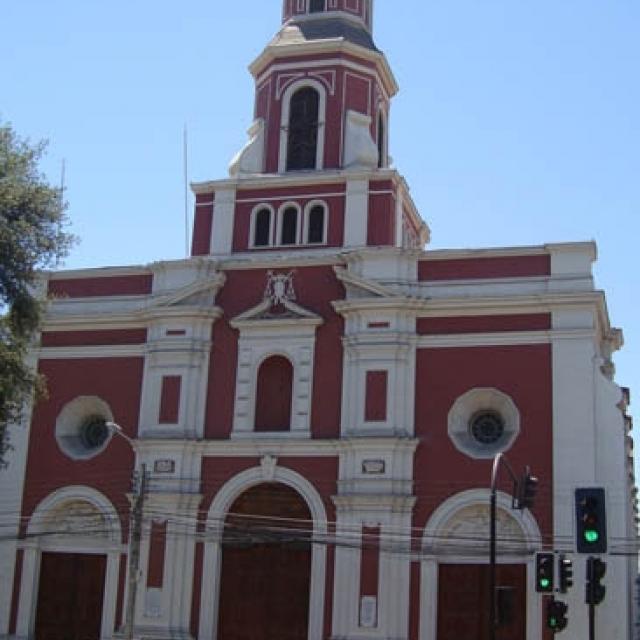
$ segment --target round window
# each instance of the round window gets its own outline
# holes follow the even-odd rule
[[[491,445],[496,443],[503,437],[505,430],[505,424],[503,419],[497,412],[491,411],[483,411],[474,415],[470,422],[470,432],[473,438],[479,443],[483,445]]]
[[[58,445],[64,454],[74,460],[87,460],[95,457],[104,451],[113,435],[107,424],[113,420],[113,415],[107,403],[95,396],[79,396],[67,403],[62,409],[56,420],[55,435]]]
[[[85,421],[82,425],[79,434],[82,444],[89,450],[93,450],[101,448],[108,438],[110,433],[104,418],[100,416],[92,416]]]

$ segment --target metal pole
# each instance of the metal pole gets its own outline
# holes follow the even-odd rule
[[[496,634],[496,509],[496,493],[494,488],[491,495],[490,537],[490,600],[489,623],[490,627],[489,636],[489,640],[495,640]]]
[[[591,604],[589,606],[589,640],[595,640],[595,605]]]
[[[489,573],[489,640],[495,640],[496,636],[496,582],[497,530],[496,522],[497,518],[497,476],[502,454],[497,454],[494,459],[491,483],[490,518],[490,550]]]
[[[146,465],[142,463],[141,468],[141,476],[138,484],[134,503],[131,511],[129,540],[130,538],[128,565],[128,592],[126,612],[125,636],[126,640],[133,640],[134,630],[134,622],[140,561],[140,552],[142,533],[142,522],[147,480]]]

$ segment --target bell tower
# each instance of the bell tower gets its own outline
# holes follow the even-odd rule
[[[256,143],[233,160],[231,175],[254,173],[282,174],[295,171],[384,168],[388,166],[388,122],[391,99],[398,89],[385,57],[375,45],[371,31],[371,0],[284,0],[282,27],[250,68],[256,82],[255,121],[249,134]]]
[[[373,0],[283,0],[281,27],[249,67],[256,85],[249,140],[230,162],[228,179],[193,185],[197,198],[192,254],[223,256],[245,252],[257,257],[269,250],[283,252],[367,247],[418,248],[428,240],[428,230],[415,209],[404,180],[390,165],[388,137],[391,101],[399,89],[384,53],[376,46],[373,36]]]

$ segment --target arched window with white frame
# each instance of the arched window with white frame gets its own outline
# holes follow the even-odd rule
[[[317,245],[326,244],[327,240],[328,218],[328,207],[326,203],[322,201],[310,201],[305,208],[303,238],[304,244],[313,245]]]
[[[326,100],[326,89],[319,81],[307,78],[296,82],[287,88],[282,98],[281,129],[279,167],[279,172],[322,169],[324,158],[324,143]]]
[[[250,241],[249,246],[253,248],[268,247],[273,245],[274,210],[268,205],[264,204],[260,204],[251,212],[250,235]]]
[[[280,207],[278,214],[277,237],[279,245],[286,246],[295,245],[300,243],[300,207],[295,203],[286,203]]]

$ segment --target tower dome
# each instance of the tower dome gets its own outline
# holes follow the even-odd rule
[[[376,49],[371,36],[372,26],[372,0],[284,0],[283,7],[283,28],[276,38],[287,41],[298,40],[304,40],[309,41],[340,38],[370,49]]]
[[[372,8],[373,0],[283,0],[283,23],[293,19],[297,20],[302,19],[308,20],[337,17],[359,22],[364,25],[370,32],[372,25]]]

